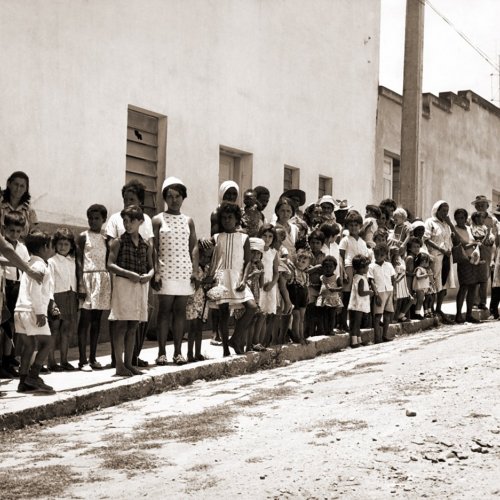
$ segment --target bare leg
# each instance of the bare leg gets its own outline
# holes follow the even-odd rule
[[[77,332],[78,337],[79,357],[79,365],[81,366],[87,364],[88,362],[86,354],[87,334],[89,329],[91,318],[91,311],[86,309],[81,309]]]
[[[243,315],[236,323],[234,332],[231,338],[231,342],[233,346],[235,346],[241,350],[243,350],[243,346],[242,344],[245,340],[247,331],[256,312],[257,308],[256,304],[254,300],[250,300],[244,303],[245,311]]]
[[[223,357],[230,356],[229,345],[229,329],[228,325],[229,319],[229,308],[228,304],[221,304],[219,307],[219,322],[222,340],[223,348]]]
[[[361,323],[363,315],[362,311],[350,311],[350,332],[351,346],[354,347],[359,346],[357,338],[361,336],[360,331]]]
[[[375,314],[374,317],[374,323],[373,327],[374,331],[374,335],[375,343],[380,343],[382,340],[382,334],[380,325],[380,321],[382,318],[382,314]]]
[[[388,333],[389,326],[391,322],[393,316],[393,312],[384,312],[383,317],[384,317],[383,324],[383,329],[382,336],[383,340],[387,341],[393,339],[389,339],[387,335]]]
[[[139,321],[127,321],[124,345],[125,344],[124,362],[125,368],[133,374],[138,375],[144,373],[132,365],[133,356],[135,348],[137,330],[139,326]]]
[[[102,312],[102,310],[91,310],[91,315],[90,338],[90,352],[89,359],[90,363],[96,363],[96,354],[100,331]]]
[[[125,367],[124,359],[123,359],[125,344],[125,338],[127,331],[128,326],[126,321],[114,321],[113,334],[113,347],[115,359],[116,367],[116,375],[121,376],[131,376],[132,372]]]

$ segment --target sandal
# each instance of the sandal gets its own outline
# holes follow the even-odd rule
[[[167,364],[167,359],[166,355],[160,355],[156,360],[155,362],[157,366],[166,366]]]
[[[178,367],[187,363],[186,359],[180,354],[176,356],[174,356],[173,361]]]
[[[216,340],[217,339],[212,339],[210,342],[211,345],[216,346],[220,346],[222,345],[222,341]]]

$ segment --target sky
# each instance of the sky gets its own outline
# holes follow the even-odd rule
[[[423,92],[430,92],[436,95],[440,92],[464,90],[471,90],[499,106],[499,82],[498,71],[489,64],[469,45],[460,37],[458,33],[426,4],[424,27],[424,49]],[[475,45],[481,49],[498,68],[500,52],[500,0],[429,0],[431,4]],[[404,40],[406,0],[381,0],[381,7],[380,84],[402,94],[403,82]]]

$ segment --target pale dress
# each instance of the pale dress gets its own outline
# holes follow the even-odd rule
[[[194,287],[191,281],[191,277],[193,269],[189,247],[190,230],[189,225],[189,219],[185,214],[175,215],[163,212],[161,226],[159,232],[159,272],[162,283],[161,289],[155,292],[160,295],[181,296],[188,296],[194,294]]]
[[[86,295],[80,307],[87,310],[109,310],[111,299],[111,278],[109,273],[106,269],[106,254],[107,250],[105,236],[99,233],[86,230],[85,233],[85,242],[83,254],[83,285]]]
[[[235,290],[241,282],[244,270],[244,245],[249,235],[238,232],[234,233],[220,233],[213,236],[216,242],[213,256],[214,268],[214,276],[216,283],[226,288],[227,292],[224,297],[216,301],[218,305],[223,304],[238,305],[254,299],[252,292],[246,284],[242,292]]]
[[[360,281],[364,281],[364,290],[367,291],[369,290],[369,286],[368,281],[366,275],[358,274],[354,274],[352,284],[352,289],[348,306],[348,310],[357,311],[365,313],[370,313],[370,295],[360,296],[358,290],[358,286]]]
[[[396,275],[396,280],[403,276],[400,280],[395,282],[395,299],[403,299],[408,297],[411,295],[408,286],[406,276],[406,265],[404,261],[400,259],[400,263],[395,267]]]
[[[262,288],[260,291],[259,306],[262,313],[267,314],[276,314],[277,304],[277,292],[278,288],[275,284],[270,291],[266,291]],[[277,250],[270,248],[264,251],[262,261],[264,268],[264,284],[273,280],[273,266],[277,251]]]

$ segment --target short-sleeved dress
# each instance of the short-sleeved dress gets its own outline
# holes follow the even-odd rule
[[[159,273],[161,277],[162,283],[161,289],[155,292],[160,295],[183,296],[188,296],[194,294],[194,289],[191,279],[193,269],[189,247],[190,230],[189,225],[189,218],[183,214],[175,215],[163,212],[161,226],[159,232]]]
[[[366,313],[370,313],[370,295],[360,296],[358,290],[358,286],[360,281],[364,281],[364,289],[365,291],[369,290],[369,286],[367,276],[362,274],[354,274],[352,282],[352,289],[348,306],[348,310],[356,311]]]
[[[260,290],[259,306],[262,313],[267,314],[276,314],[277,304],[277,287],[275,284],[270,291],[266,291],[263,289]],[[264,251],[262,261],[264,268],[264,284],[273,280],[273,270],[274,260],[277,253],[277,249],[269,248]]]
[[[316,306],[321,307],[342,308],[343,304],[339,292],[330,290],[331,287],[336,288],[338,287],[337,282],[338,278],[338,274],[336,273],[331,276],[327,276],[323,275],[320,278],[321,282],[321,286],[320,293],[318,297],[316,302]]]
[[[85,242],[83,254],[83,285],[86,296],[80,306],[82,309],[93,310],[109,310],[111,298],[111,278],[109,273],[106,268],[106,255],[107,251],[106,240],[103,234],[90,231],[84,231],[85,237]]]
[[[400,280],[395,282],[395,295],[396,299],[403,299],[408,297],[411,295],[408,287],[406,275],[406,264],[401,258],[399,264],[395,266],[396,275],[396,279]]]
[[[213,256],[214,268],[214,277],[218,285],[221,285],[227,289],[225,296],[216,301],[218,305],[225,304],[232,306],[241,304],[254,299],[253,294],[247,285],[242,292],[236,290],[242,280],[244,269],[244,245],[249,235],[238,232],[234,233],[220,233],[213,236],[216,243]]]

